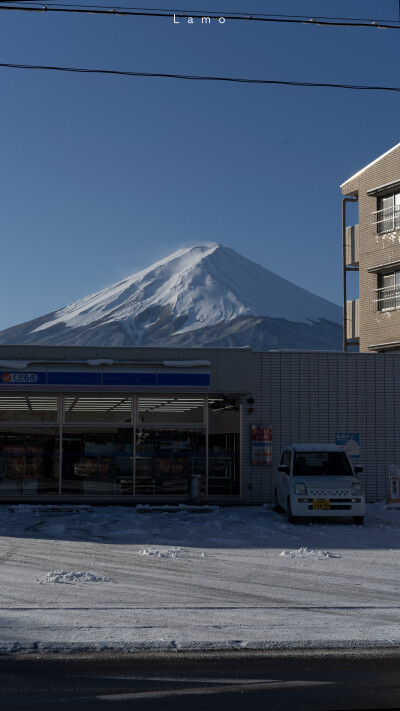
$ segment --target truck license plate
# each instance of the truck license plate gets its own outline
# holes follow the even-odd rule
[[[324,510],[329,510],[330,508],[330,500],[313,500],[313,509]]]

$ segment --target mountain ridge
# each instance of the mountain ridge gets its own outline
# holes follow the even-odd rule
[[[228,248],[215,243],[180,249],[169,256],[117,283],[50,313],[19,325],[0,331],[0,343],[15,344],[28,343],[62,345],[179,345],[208,346],[217,344],[244,345],[260,344],[264,349],[273,344],[277,348],[296,347],[297,341],[304,348],[340,349],[341,345],[341,307],[290,282]]]

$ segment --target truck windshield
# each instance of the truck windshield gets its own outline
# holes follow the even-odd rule
[[[295,452],[295,458],[293,471],[295,476],[352,476],[353,472],[347,456],[344,452],[309,451],[303,452]]]

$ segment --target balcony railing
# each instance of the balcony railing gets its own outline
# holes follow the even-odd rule
[[[390,232],[395,230],[400,229],[400,205],[394,205],[394,206],[381,209],[373,213],[375,220],[373,221],[373,225],[378,233],[383,233]]]
[[[375,290],[376,296],[375,303],[378,311],[384,311],[398,309],[400,308],[400,284],[392,286],[379,288]]]

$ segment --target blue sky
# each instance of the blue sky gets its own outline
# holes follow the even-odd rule
[[[0,218],[3,254],[0,288],[2,303],[0,330],[46,313],[122,279],[179,248],[206,242],[220,242],[297,284],[335,302],[341,301],[341,182],[399,142],[399,93],[186,81],[170,79],[99,76],[0,68],[1,111]],[[227,21],[223,25],[175,24],[168,18],[134,18],[70,14],[10,12],[0,11],[0,62],[303,81],[398,85],[400,31]],[[177,10],[187,8],[227,13],[241,11],[399,20],[399,0],[192,0],[177,7],[172,0],[141,0],[140,7]],[[121,6],[135,7],[133,0],[121,0]]]

